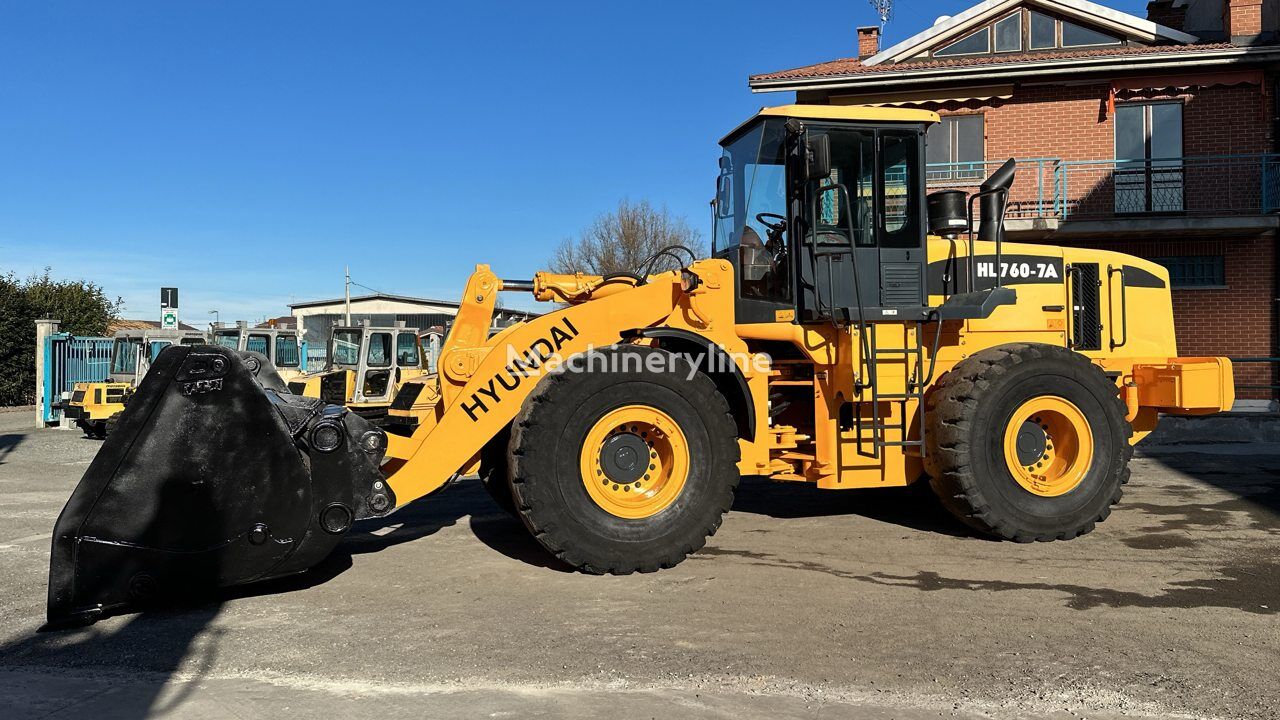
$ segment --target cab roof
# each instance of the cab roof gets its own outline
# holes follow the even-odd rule
[[[806,104],[791,104],[771,107],[764,107],[753,116],[736,127],[719,141],[723,144],[746,127],[762,118],[776,117],[834,121],[857,121],[882,123],[895,122],[932,124],[940,121],[939,115],[933,111],[912,109],[850,105],[846,106]]]

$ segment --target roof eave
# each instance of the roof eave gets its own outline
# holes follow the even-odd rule
[[[944,21],[938,23],[890,47],[884,49],[863,61],[863,65],[874,66],[913,56],[923,47],[938,42],[950,35],[959,35],[971,28],[1009,10],[1022,0],[986,0]],[[1037,5],[1082,19],[1092,18],[1110,27],[1114,31],[1120,31],[1149,42],[1162,39],[1185,45],[1200,41],[1194,35],[1085,0],[1041,0]]]
[[[901,71],[889,71],[854,73],[816,77],[749,80],[749,87],[753,93],[797,91],[849,87],[926,84],[943,78],[950,79],[965,77],[999,79],[1042,75],[1065,71],[1081,72],[1119,70],[1135,67],[1151,69],[1169,65],[1180,67],[1235,63],[1243,60],[1258,61],[1270,56],[1280,56],[1280,45],[1258,48],[1235,48],[1201,52],[1154,53],[1117,56],[1074,58],[999,64],[947,66],[924,68],[907,68]]]

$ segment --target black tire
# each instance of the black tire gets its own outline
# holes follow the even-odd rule
[[[938,381],[926,404],[932,488],[948,510],[968,525],[984,533],[1019,542],[1065,540],[1087,533],[1110,515],[1111,506],[1120,500],[1129,471],[1131,427],[1115,384],[1085,357],[1061,347],[1039,344],[1014,344],[983,350],[962,361]],[[1094,450],[1090,466],[1075,488],[1053,497],[1035,494],[1019,485],[1005,460],[1003,437],[1016,409],[1026,401],[1042,395],[1070,400],[1087,419]]]
[[[102,423],[100,429],[100,436],[104,438],[109,434],[113,433],[118,425],[122,415],[123,411],[120,411],[113,414]]]
[[[502,510],[516,518],[520,518],[511,489],[507,456],[510,437],[509,426],[492,438],[481,451],[479,478],[487,493]]]
[[[739,479],[737,431],[727,403],[711,380],[677,356],[658,349],[624,345],[598,351],[610,359],[609,371],[556,373],[544,378],[522,407],[513,424],[509,456],[513,494],[522,519],[538,541],[560,560],[587,573],[620,575],[672,567],[703,546],[708,536],[714,534],[731,505]],[[632,519],[609,513],[589,496],[578,461],[589,431],[603,416],[619,408],[638,404],[654,407],[671,418],[686,438],[688,469],[685,482],[670,504],[647,517]],[[671,371],[655,371],[658,364]],[[624,355],[638,356],[621,361]]]

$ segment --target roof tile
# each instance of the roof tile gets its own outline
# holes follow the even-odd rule
[[[844,58],[782,71],[754,75],[748,80],[753,84],[760,81],[821,78],[887,72],[908,72],[914,70],[991,65],[1004,65],[1043,60],[1084,58],[1127,57],[1135,55],[1167,54],[1229,49],[1235,47],[1229,43],[1156,46],[1131,46],[1119,48],[1097,48],[1071,51],[957,58],[893,64],[864,65],[856,58]]]

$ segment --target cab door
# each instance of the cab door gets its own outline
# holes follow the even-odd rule
[[[391,402],[394,388],[395,359],[393,333],[389,331],[372,331],[366,333],[363,343],[363,350],[356,378],[353,401],[357,403],[372,403]]]
[[[844,322],[919,319],[923,310],[925,261],[923,219],[922,129],[912,126],[897,128],[846,125],[809,128],[809,132],[828,135],[831,159],[831,176],[796,190],[795,196],[802,199],[801,245],[798,249],[798,317],[805,322]]]

